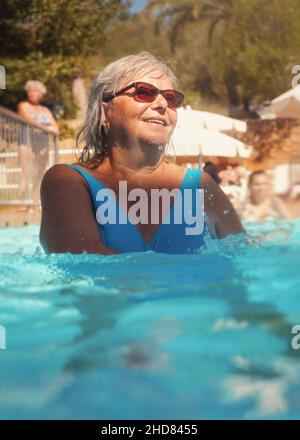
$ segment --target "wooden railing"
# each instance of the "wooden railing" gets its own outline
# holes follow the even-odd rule
[[[29,123],[14,112],[0,106],[0,205],[36,205],[40,203],[40,184],[45,171],[57,161],[58,153],[58,137],[37,125]]]

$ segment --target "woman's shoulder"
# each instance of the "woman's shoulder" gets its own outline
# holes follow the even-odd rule
[[[47,106],[40,104],[40,106],[39,106],[41,111],[45,112],[51,115],[53,115],[53,114],[49,108]]]
[[[68,206],[71,200],[76,199],[84,200],[89,198],[89,190],[88,185],[83,177],[75,170],[66,164],[55,164],[47,170],[43,177],[40,188],[41,200],[45,203],[60,203]]]
[[[18,112],[20,109],[26,109],[28,106],[28,102],[26,101],[22,101],[18,102],[17,107]]]
[[[75,182],[73,183],[85,182],[84,178],[75,170],[68,164],[63,163],[59,164],[56,164],[50,167],[45,173],[42,181],[42,185],[52,186],[60,182]],[[76,165],[78,164],[73,164]]]
[[[174,163],[168,162],[167,161],[162,163],[162,168],[163,166],[164,171],[171,173],[177,173],[183,170],[184,169],[183,167],[178,165]]]

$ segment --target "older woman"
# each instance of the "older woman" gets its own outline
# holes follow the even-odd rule
[[[151,250],[158,252],[183,253],[192,252],[204,245],[208,227],[216,237],[224,237],[229,234],[244,232],[236,212],[218,185],[205,173],[201,174],[200,170],[186,170],[165,161],[165,154],[177,121],[177,108],[183,104],[183,96],[178,90],[177,80],[169,67],[147,52],[122,58],[110,64],[101,71],[92,86],[85,123],[79,137],[85,143],[79,162],[73,165],[57,164],[46,172],[41,186],[42,216],[40,239],[46,252],[96,253],[105,254]],[[204,227],[192,232],[187,227],[191,225],[191,214],[201,197],[201,189],[203,190],[206,219]],[[152,203],[159,192],[175,195],[172,206],[162,200],[158,203]],[[182,206],[187,207],[182,218]],[[188,193],[184,190],[192,190],[192,198]],[[203,214],[198,209],[198,216]]]
[[[58,135],[59,131],[57,123],[50,110],[46,107],[40,104],[42,97],[46,94],[47,90],[45,86],[42,82],[38,81],[27,81],[24,87],[27,94],[27,101],[20,102],[18,105],[18,114],[28,121],[37,125],[44,129],[53,134]]]
[[[23,130],[21,133],[20,146],[20,162],[21,168],[20,191],[23,199],[32,199],[34,203],[39,203],[39,184],[46,169],[48,158],[48,150],[45,144],[45,139],[42,132],[35,130],[35,144],[39,147],[33,149],[26,141]],[[46,107],[40,104],[42,97],[46,94],[47,90],[44,84],[39,81],[27,81],[24,87],[27,94],[27,101],[23,101],[18,104],[18,114],[30,123],[54,135],[58,135],[59,131],[57,123],[50,110]],[[32,180],[36,183],[33,188],[29,189],[29,180]],[[31,172],[31,178],[28,177]],[[24,211],[24,208],[19,209]]]

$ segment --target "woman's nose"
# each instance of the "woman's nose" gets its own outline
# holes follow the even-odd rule
[[[156,98],[153,102],[153,108],[161,108],[166,109],[168,107],[168,103],[167,101],[162,94],[159,93]]]

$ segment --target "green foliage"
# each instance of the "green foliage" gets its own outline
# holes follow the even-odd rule
[[[156,35],[155,30],[155,22],[149,14],[143,12],[139,14],[122,21],[117,22],[109,27],[106,33],[107,43],[104,47],[103,53],[108,61],[127,55],[131,53],[136,53],[145,50],[150,52],[157,56],[163,57],[167,57],[170,55],[170,51],[166,33],[162,32],[160,35]]]
[[[75,139],[78,131],[78,127],[74,127],[70,125],[67,120],[60,119],[58,121],[60,136],[60,140],[67,139]]]
[[[1,103],[13,107],[21,98],[24,82],[29,79],[39,79],[47,85],[48,91],[47,98],[57,101],[63,101],[70,117],[74,114],[70,85],[75,74],[84,75],[88,86],[92,77],[107,63],[119,57],[144,50],[169,61],[182,84],[188,103],[199,108],[220,108],[222,112],[227,101],[233,105],[270,99],[291,87],[291,66],[299,63],[300,33],[300,15],[299,0],[148,0],[148,11],[131,16],[128,12],[128,1],[123,0],[2,0],[0,24],[0,63],[7,68],[7,90],[0,92]]]
[[[191,0],[174,0],[170,1],[154,0],[149,3],[149,9],[153,14],[154,19],[162,26],[170,28],[168,34],[171,48],[176,59],[183,58],[182,64],[186,82],[188,86],[201,92],[210,95],[218,96],[222,99],[228,98],[233,105],[245,101],[255,101],[273,97],[291,87],[291,65],[299,63],[300,31],[300,9],[298,0]],[[190,75],[186,70],[187,63],[190,67]]]
[[[80,74],[84,76],[94,73],[88,62],[91,56],[100,52],[106,42],[105,33],[108,27],[115,22],[128,16],[128,2],[120,0],[1,0],[0,37],[1,42],[0,53],[0,64],[5,66],[7,74],[7,89],[1,92],[1,104],[15,109],[17,102],[24,97],[23,86],[27,79],[36,79],[45,83],[48,89],[47,98],[57,102],[61,101],[65,104],[68,117],[72,117],[75,111],[71,93],[71,85],[74,75]]]
[[[228,114],[226,106],[219,101],[212,98],[208,98],[203,95],[199,94],[199,92],[190,89],[186,89],[184,95],[185,93],[185,104],[190,106],[194,109],[201,109],[210,112],[226,115]]]
[[[43,82],[47,87],[47,94],[45,98],[57,102],[61,102],[65,105],[67,117],[73,117],[75,110],[72,95],[72,81],[74,73],[79,72],[84,76],[88,74],[90,70],[86,61],[83,57],[63,57],[60,55],[46,56],[40,52],[35,52],[21,59],[12,59],[10,58],[1,60],[1,64],[5,65],[6,69],[6,90],[2,91],[1,104],[16,110],[16,106],[19,101],[25,99],[24,85],[27,80],[38,80]]]
[[[59,54],[63,56],[80,55],[84,56],[95,52],[103,42],[105,28],[114,21],[126,15],[127,5],[121,0],[1,0],[0,38],[3,43],[0,50],[1,56],[25,55],[35,51],[39,51],[46,55]]]
[[[259,0],[248,1],[244,0],[239,0],[233,3],[230,19],[226,22],[215,36],[210,61],[212,75],[221,74],[221,80],[226,85],[229,80],[231,85],[239,87],[242,97],[257,98],[270,98],[291,87],[291,66],[297,63],[298,52],[300,45],[300,36],[299,32],[300,16],[296,0],[270,0],[266,2]],[[219,81],[218,87],[223,86]]]

